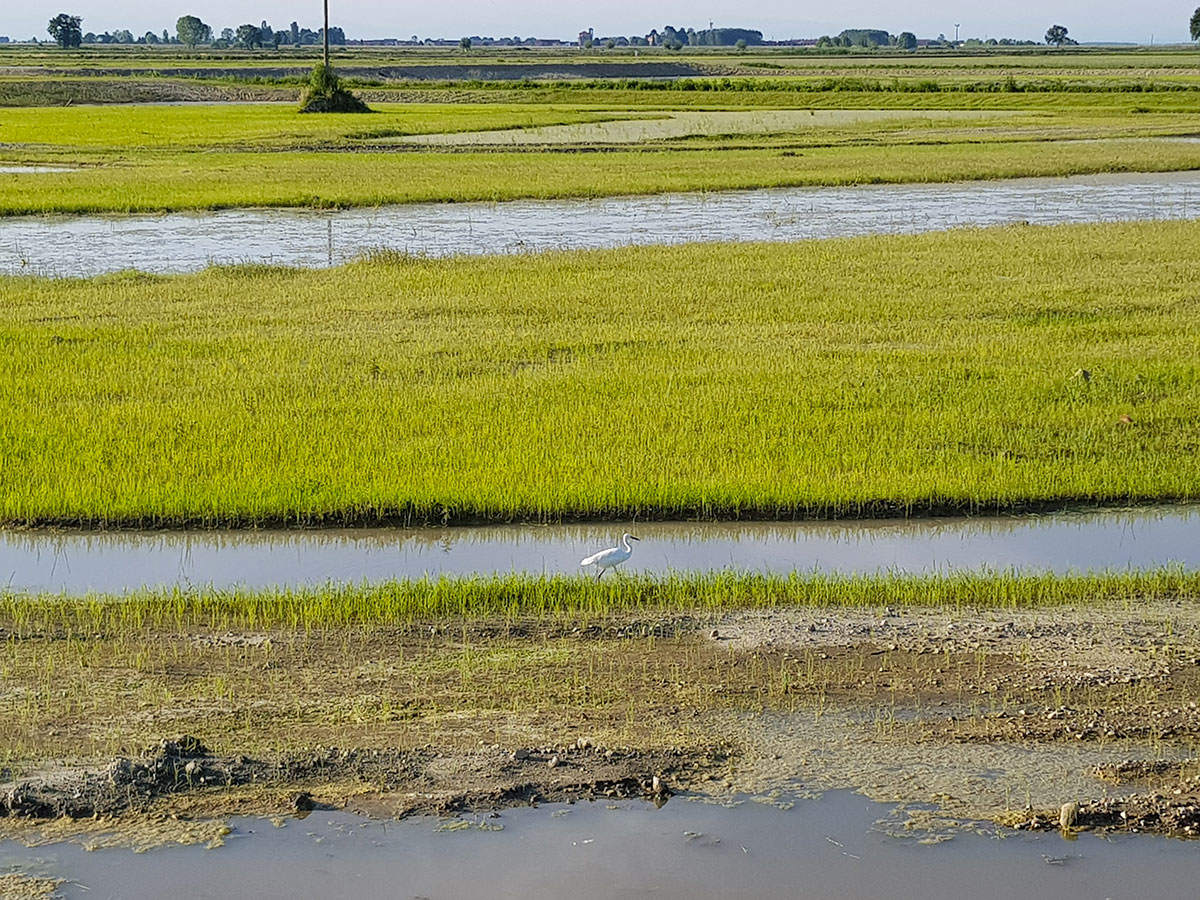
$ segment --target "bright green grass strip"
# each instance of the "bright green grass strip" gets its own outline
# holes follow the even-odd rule
[[[523,198],[583,198],[672,192],[850,184],[932,182],[1095,173],[1172,171],[1200,169],[1200,143],[1157,141],[1011,142],[923,145],[810,147],[802,151],[760,150],[626,150],[602,153],[511,152],[287,153],[224,153],[141,155],[129,160],[113,160],[68,173],[0,174],[0,215],[53,213],[142,212],[250,207],[345,207],[417,202],[498,201]],[[25,161],[70,162],[70,158],[24,155]]]
[[[82,280],[0,278],[0,521],[11,523],[220,524],[717,516],[861,515],[912,509],[992,509],[1044,503],[1193,499],[1200,496],[1200,222],[982,230],[775,245],[700,245],[435,261],[385,259],[321,271],[236,266],[176,277],[113,276]]]
[[[659,577],[617,577],[598,583],[587,577],[511,576],[394,581],[372,586],[329,586],[313,589],[242,592],[172,590],[80,599],[58,596],[0,595],[0,625],[18,632],[125,633],[146,628],[176,630],[198,627],[303,628],[402,624],[425,619],[482,619],[557,616],[600,616],[634,612],[680,613],[795,606],[817,609],[844,607],[1036,608],[1094,604],[1124,604],[1200,599],[1200,573],[1166,569],[1141,572],[1062,575],[1002,573],[972,573],[929,576],[888,575],[856,576],[800,574],[775,576],[737,573]]]
[[[540,105],[380,104],[373,115],[335,114],[302,116],[293,106],[261,103],[202,106],[127,105],[5,109],[0,116],[0,138],[7,144],[32,144],[75,149],[204,149],[234,145],[246,145],[269,148],[343,142],[353,136],[364,137],[533,127],[542,125],[582,123],[609,119],[613,115],[569,107]]]

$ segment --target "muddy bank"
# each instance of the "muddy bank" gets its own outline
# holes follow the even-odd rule
[[[1167,602],[1130,597],[1128,602],[1042,609],[852,608],[791,607],[735,613],[638,611],[631,614],[423,620],[380,626],[238,628],[189,620],[181,626],[147,620],[33,628],[18,621],[0,621],[7,668],[0,692],[3,747],[13,771],[0,773],[0,832],[111,817],[120,831],[136,820],[207,822],[233,815],[287,816],[313,808],[351,809],[382,817],[484,810],[581,798],[664,797],[669,790],[715,796],[785,792],[803,796],[846,787],[883,802],[926,804],[961,822],[989,819],[1023,828],[1056,828],[1063,805],[1076,804],[1070,827],[1192,836],[1197,829],[1200,713],[1200,610],[1190,597]],[[154,743],[150,753],[128,753],[161,734],[198,735]],[[59,690],[44,689],[49,666]]]
[[[344,78],[386,81],[502,81],[600,79],[663,79],[702,76],[710,73],[701,66],[675,62],[645,62],[641,63],[534,63],[491,65],[477,64],[389,66],[336,65],[338,74]],[[0,75],[22,75],[26,77],[51,76],[70,78],[104,77],[109,78],[146,77],[208,79],[254,79],[307,78],[313,68],[309,64],[292,66],[125,68],[115,67],[83,67],[63,69],[29,68],[0,68]]]
[[[132,77],[128,79],[102,79],[83,81],[32,80],[28,81],[0,81],[0,107],[20,107],[112,104],[263,102],[297,101],[299,88],[198,83],[193,81],[140,80]]]
[[[704,780],[727,761],[720,749],[705,754],[606,748],[584,739],[563,747],[502,749],[496,746],[470,753],[372,748],[327,748],[284,754],[271,759],[216,755],[194,736],[165,739],[143,756],[116,758],[100,769],[66,768],[0,786],[0,817],[33,821],[111,817],[178,807],[181,802],[211,806],[214,810],[244,806],[247,800],[258,814],[306,813],[316,809],[350,808],[373,815],[402,818],[413,815],[485,811],[539,803],[641,797],[664,802],[674,790]]]

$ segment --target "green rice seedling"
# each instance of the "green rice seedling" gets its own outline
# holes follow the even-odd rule
[[[508,521],[512,519],[849,516],[1196,498],[1200,375],[1194,359],[1200,320],[1191,302],[1200,267],[1193,251],[1198,225],[1187,222],[1052,228],[1023,227],[782,245],[702,245],[504,258],[363,263],[317,272],[271,268],[216,268],[185,277],[64,279],[4,278],[0,316],[0,522],[29,525],[268,525]],[[632,580],[522,589],[526,606],[601,606],[640,590]],[[451,615],[477,591],[497,613],[508,606],[495,582],[444,589],[430,583],[428,607]],[[834,601],[843,588],[813,581],[812,602]],[[1072,374],[1082,367],[1094,373],[1084,388]],[[764,602],[780,587],[763,583]]]
[[[429,152],[352,154],[301,150],[279,153],[216,151],[205,153],[155,153],[120,162],[105,153],[87,157],[28,150],[8,156],[13,163],[80,164],[75,171],[3,174],[0,178],[0,215],[197,210],[237,207],[334,208],[401,203],[576,198],[761,188],[893,183],[942,183],[951,181],[1096,173],[1192,170],[1200,164],[1200,150],[1195,143],[1099,138],[1082,141],[1012,140],[911,144],[810,146],[799,155],[782,155],[779,140],[764,148],[737,146],[726,149],[653,147],[616,150],[599,155],[535,151]],[[1195,131],[1196,122],[1176,126]]]
[[[444,578],[293,590],[219,592],[171,590],[77,599],[69,596],[0,594],[0,624],[18,638],[15,621],[26,634],[69,631],[82,635],[107,634],[126,641],[127,652],[141,654],[139,668],[162,669],[170,660],[148,656],[144,638],[148,633],[273,629],[299,632],[340,629],[343,657],[356,657],[356,627],[437,621],[465,622],[506,617],[541,620],[643,613],[662,616],[721,610],[794,606],[814,608],[872,608],[882,603],[901,607],[1044,608],[1117,603],[1130,597],[1145,602],[1190,600],[1200,596],[1200,572],[1157,570],[1058,576],[993,573],[918,576],[898,575],[859,576],[726,574],[629,577],[621,585],[598,585],[586,577],[499,576],[487,578]],[[508,664],[513,658],[479,650],[467,643],[457,663],[469,671]],[[806,681],[815,678],[817,663],[807,652],[802,670]],[[560,658],[566,649],[552,644],[540,651],[546,660]],[[867,657],[861,654],[849,663],[867,675]],[[987,654],[979,651],[974,660],[976,670],[986,666]],[[659,640],[650,635],[644,639],[652,650]],[[222,651],[232,660],[236,649],[227,645]],[[952,665],[951,650],[946,648],[944,665]],[[756,659],[751,666],[768,666],[766,660]],[[268,647],[261,651],[266,658],[276,651]]]

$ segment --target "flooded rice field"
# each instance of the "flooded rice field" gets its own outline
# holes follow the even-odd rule
[[[0,165],[0,174],[38,174],[61,173],[78,171],[77,168],[54,166],[24,165]]]
[[[80,277],[131,268],[156,273],[192,271],[214,263],[265,263],[312,267],[334,266],[382,249],[430,257],[513,253],[707,241],[788,241],[1024,223],[1040,225],[1135,220],[1188,219],[1200,217],[1200,172],[1141,175],[1104,175],[945,184],[778,189],[610,198],[600,200],[514,201],[498,203],[419,204],[338,211],[240,210],[166,215],[17,217],[0,220],[0,273]]]
[[[1056,572],[1140,569],[1172,565],[1200,569],[1200,505],[1123,510],[1091,510],[1042,515],[934,518],[829,522],[588,524],[547,526],[524,525],[430,529],[345,529],[337,530],[66,533],[13,531],[0,532],[0,584],[11,590],[78,594],[166,586],[264,589],[275,587],[368,582],[441,575],[580,574],[579,560],[601,548],[614,545],[627,527],[641,539],[624,571],[656,574],[730,569],[755,572],[924,573],[1013,569]]]
[[[59,894],[66,899],[159,900],[165,884],[186,885],[188,897],[397,898],[518,900],[653,897],[666,899],[803,897],[839,900],[886,897],[890,900],[1010,900],[1014,897],[1174,899],[1193,896],[1200,873],[1200,857],[1189,844],[1160,838],[1110,838],[1086,833],[1069,842],[1057,835],[998,832],[992,826],[909,830],[904,826],[913,811],[874,803],[856,794],[835,791],[822,797],[767,803],[746,800],[725,806],[674,799],[660,809],[648,802],[562,804],[512,810],[496,815],[383,822],[340,811],[316,811],[303,820],[237,819],[221,847],[172,846],[137,854],[123,849],[85,850],[80,844],[56,844],[29,849],[15,844],[0,845],[0,870],[60,881]]]
[[[1011,111],[971,110],[841,110],[794,110],[676,111],[637,118],[621,118],[612,121],[496,130],[400,136],[380,139],[379,143],[398,143],[429,146],[504,146],[558,144],[628,144],[701,135],[766,134],[853,125],[859,123],[900,122],[912,126],[927,126],[941,122],[973,121],[983,123],[1013,117]]]

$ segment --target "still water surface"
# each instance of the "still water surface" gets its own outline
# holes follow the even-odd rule
[[[1200,172],[1139,175],[1104,175],[941,184],[757,190],[580,200],[418,204],[337,211],[241,210],[162,215],[0,218],[0,273],[79,277],[132,268],[155,273],[190,271],[215,263],[255,262],[314,267],[338,265],[380,248],[431,257],[715,241],[793,241],[846,236],[923,232],[957,227],[1200,218]]]
[[[198,586],[265,588],[443,575],[580,574],[579,560],[597,550],[615,544],[625,529],[642,538],[625,570],[660,574],[672,571],[747,570],[757,572],[923,573],[991,569],[1058,572],[1179,566],[1200,570],[1200,505],[1183,505],[1125,510],[1092,510],[1036,516],[971,517],[824,522],[603,524],[422,529],[371,529],[260,531],[71,533],[0,531],[0,586],[22,591],[117,592],[145,586]]]
[[[844,791],[781,808],[751,801],[729,808],[674,799],[659,810],[647,803],[585,803],[510,810],[495,818],[463,818],[473,826],[456,832],[434,819],[375,822],[346,812],[319,812],[277,828],[263,820],[235,820],[235,830],[222,848],[172,847],[140,854],[110,849],[90,852],[64,844],[29,849],[0,844],[0,866],[68,879],[61,892],[67,900],[158,900],[165,896],[201,898],[381,898],[441,900],[478,897],[499,900],[650,898],[693,900],[740,898],[812,898],[822,900],[1010,900],[1014,898],[1179,900],[1194,897],[1200,878],[1200,855],[1190,843],[1142,836],[1106,840],[1087,833],[1071,843],[1056,835],[961,833],[944,842],[929,844],[898,832],[896,810]]]

